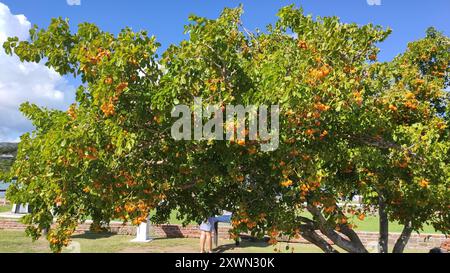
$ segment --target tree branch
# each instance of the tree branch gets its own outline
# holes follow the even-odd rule
[[[366,250],[363,252],[368,252],[361,240],[354,230],[348,227],[348,225],[344,224],[340,224],[339,227],[341,232],[349,238],[351,242],[353,242],[358,248]]]
[[[386,209],[386,204],[383,196],[380,192],[379,195],[379,245],[380,253],[388,253],[388,248],[389,228],[389,223],[387,214]]]
[[[351,253],[367,253],[367,251],[364,247],[362,248],[356,243],[346,239],[339,235],[334,229],[335,228],[330,228],[326,220],[319,210],[314,206],[308,204],[307,209],[314,217],[318,222],[319,228],[322,233],[326,236],[334,243],[345,250]]]
[[[304,239],[317,246],[321,249],[326,253],[340,253],[335,249],[325,240],[319,235],[315,232],[315,230],[306,225],[302,225],[300,232],[300,234]]]
[[[397,240],[394,247],[393,252],[394,253],[403,253],[404,250],[410,238],[411,234],[413,230],[411,226],[411,222],[409,221],[410,222],[406,223],[400,236]]]
[[[348,136],[351,140],[356,141],[358,141],[371,146],[382,149],[393,149],[407,152],[409,156],[410,155],[414,157],[418,157],[418,155],[411,150],[414,146],[414,145],[410,147],[405,148],[398,144],[393,142],[391,142],[382,138],[377,138],[369,136],[362,136],[350,135]],[[418,159],[422,160],[422,157]]]

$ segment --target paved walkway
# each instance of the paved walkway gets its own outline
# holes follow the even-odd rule
[[[19,219],[26,214],[17,214],[10,212],[2,212],[4,213],[0,213],[0,218],[13,219]]]

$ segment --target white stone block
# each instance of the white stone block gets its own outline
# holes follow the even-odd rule
[[[149,242],[153,240],[149,235],[150,227],[150,222],[148,218],[147,221],[140,224],[137,228],[136,234],[136,238],[132,240],[132,242],[145,243]]]

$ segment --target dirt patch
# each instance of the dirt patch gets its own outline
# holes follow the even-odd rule
[[[197,253],[198,249],[193,248],[195,247],[186,246],[180,245],[182,246],[172,247],[153,246],[143,247],[142,246],[136,247],[127,247],[119,251],[119,253]]]

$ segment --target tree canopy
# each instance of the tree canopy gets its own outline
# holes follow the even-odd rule
[[[53,251],[60,251],[68,242],[77,225],[89,217],[93,219],[92,230],[101,230],[113,219],[119,218],[137,225],[145,220],[151,211],[153,222],[164,222],[175,209],[185,221],[200,221],[221,209],[234,211],[232,235],[248,232],[255,236],[269,235],[273,244],[279,235],[301,236],[328,252],[337,252],[320,234],[347,252],[368,252],[354,230],[354,219],[362,219],[372,211],[378,211],[380,218],[380,245],[383,252],[387,251],[387,221],[398,221],[406,227],[393,249],[402,252],[411,233],[428,224],[448,235],[450,228],[450,196],[448,88],[450,81],[450,39],[433,28],[428,29],[425,38],[408,44],[407,50],[389,62],[377,62],[378,45],[392,32],[379,26],[342,23],[337,17],[313,17],[290,5],[278,11],[278,20],[263,31],[248,31],[241,20],[242,8],[225,9],[217,20],[193,16],[185,29],[187,39],[176,45],[171,45],[159,56],[159,43],[145,31],[135,32],[126,27],[117,36],[103,31],[93,24],[80,24],[76,32],[71,31],[67,20],[53,19],[47,29],[32,28],[28,42],[10,37],[3,47],[8,54],[15,54],[24,62],[43,62],[60,74],[78,76],[84,83],[77,89],[76,101],[66,112],[39,107],[26,102],[20,109],[33,123],[35,130],[22,136],[16,161],[8,179],[19,178],[8,191],[8,198],[15,203],[29,203],[34,211],[23,218],[33,239],[40,238],[42,229],[48,229],[48,238]],[[171,136],[171,109],[178,104],[192,105],[196,96],[205,104],[223,107],[227,105],[280,105],[279,148],[266,153],[260,149],[261,141],[220,141],[216,140],[176,141]],[[349,202],[356,194],[363,197],[363,205],[359,208]]]

